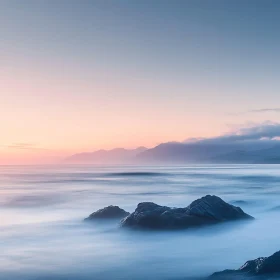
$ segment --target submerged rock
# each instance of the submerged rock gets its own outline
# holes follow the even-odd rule
[[[266,277],[277,277],[278,280],[280,276],[280,251],[279,251],[268,257],[264,257],[258,258],[254,260],[247,261],[243,266],[236,270],[225,270],[220,272],[216,272],[207,279],[219,280],[226,279],[240,280],[238,279],[246,279],[246,277],[250,277],[250,279],[259,279],[260,276],[262,280],[267,278]]]
[[[85,220],[104,219],[121,219],[129,215],[130,213],[122,209],[117,206],[113,206],[111,205],[109,206],[104,208],[97,211],[93,213],[87,218]]]
[[[170,229],[185,228],[211,224],[228,221],[244,219],[252,219],[254,218],[244,212],[241,208],[225,203],[220,197],[208,195],[194,201],[187,208],[172,208],[165,206],[161,206],[151,202],[140,202],[134,212],[122,220],[121,225],[124,227],[134,227],[156,229]]]

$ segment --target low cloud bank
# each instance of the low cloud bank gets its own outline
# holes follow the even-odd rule
[[[202,141],[209,142],[213,142],[222,143],[220,142],[231,143],[240,141],[265,140],[275,140],[279,139],[280,135],[280,124],[278,123],[266,122],[253,126],[247,127],[243,127],[231,133],[227,134],[217,137],[206,139],[200,140],[198,141],[204,142]]]

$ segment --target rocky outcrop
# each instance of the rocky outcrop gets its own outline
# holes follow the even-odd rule
[[[188,207],[182,208],[172,208],[165,206],[161,206],[151,202],[140,202],[134,212],[122,220],[121,225],[124,227],[132,227],[156,229],[171,229],[186,228],[217,223],[221,222],[244,219],[252,219],[254,218],[244,212],[240,207],[236,207],[225,202],[220,198],[216,196],[207,195],[191,203]]]
[[[280,250],[269,257],[263,257],[248,261],[240,268],[236,270],[226,270],[219,272],[217,272],[210,276],[209,279],[214,280],[230,279],[234,280],[245,279],[248,277],[251,279],[268,279],[265,277],[278,277],[275,279],[280,279]]]
[[[106,219],[121,219],[129,215],[130,213],[122,209],[117,206],[111,206],[113,205],[106,207],[97,211],[93,213],[87,218],[84,220]]]

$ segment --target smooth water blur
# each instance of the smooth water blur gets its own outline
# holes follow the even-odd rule
[[[95,279],[147,279],[182,279],[206,276],[214,272],[228,268],[237,268],[247,260],[261,256],[267,256],[280,249],[280,165],[208,165],[161,167],[153,166],[145,167],[127,166],[109,167],[83,166],[0,166],[0,238],[1,246],[0,265],[1,279],[9,280],[44,279],[82,280]],[[136,231],[119,228],[118,222],[97,222],[87,223],[82,220],[94,211],[109,205],[117,205],[128,211],[133,211],[139,202],[152,201],[162,205],[175,206],[187,206],[191,201],[207,194],[215,194],[227,201],[239,206],[257,219],[252,222],[236,222],[190,230],[162,232]]]

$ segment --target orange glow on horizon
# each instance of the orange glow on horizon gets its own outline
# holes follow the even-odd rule
[[[4,93],[2,100],[5,105],[2,110],[1,129],[2,133],[0,146],[1,164],[9,163],[40,162],[49,162],[53,159],[62,158],[78,152],[94,151],[100,149],[112,149],[117,147],[132,148],[143,146],[150,148],[163,142],[174,141],[182,141],[190,137],[211,137],[221,130],[221,124],[214,124],[210,127],[203,125],[205,118],[202,114],[193,110],[186,111],[185,107],[171,100],[166,100],[166,106],[150,101],[148,97],[141,97],[141,89],[132,87],[138,99],[133,98],[128,94],[132,86],[123,87],[117,84],[103,86],[101,82],[84,83],[78,79],[74,80],[57,73],[40,71],[32,71],[27,69],[15,68],[8,69],[0,68],[2,79],[0,86],[0,92]],[[10,147],[14,143],[32,143],[34,147],[22,150]],[[121,101],[118,97],[119,92],[124,95]],[[83,96],[78,95],[77,92],[83,92]],[[160,85],[158,90],[163,89]],[[212,118],[207,117],[208,121]]]

